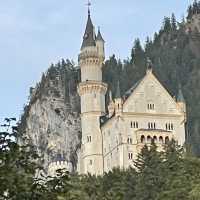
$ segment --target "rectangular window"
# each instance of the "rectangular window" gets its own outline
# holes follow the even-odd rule
[[[89,144],[92,140],[92,136],[87,136],[87,141]]]
[[[133,153],[128,153],[128,159],[131,160],[133,159]]]
[[[166,123],[165,126],[166,126],[166,130],[170,131],[174,130],[174,126],[173,123]]]
[[[155,110],[155,104],[149,103],[147,106],[148,110]]]
[[[154,122],[155,123],[149,122],[148,125],[148,129],[154,129],[155,131],[156,127],[156,123]]]
[[[133,123],[131,120],[131,128],[138,128],[139,126],[138,127],[138,122],[134,121]]]

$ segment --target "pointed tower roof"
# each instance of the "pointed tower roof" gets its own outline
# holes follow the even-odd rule
[[[100,27],[98,27],[98,32],[96,40],[105,42],[101,34]]]
[[[185,102],[184,96],[183,95],[181,85],[179,84],[178,96],[177,97],[177,102]]]
[[[85,47],[92,46],[96,46],[95,40],[96,36],[95,37],[94,27],[90,16],[90,12],[88,9],[88,18],[86,27],[85,32],[83,38],[83,40],[81,48],[82,50]]]
[[[121,98],[120,86],[120,82],[118,80],[117,87],[115,98],[117,99]]]

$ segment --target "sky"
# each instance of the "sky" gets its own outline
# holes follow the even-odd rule
[[[40,79],[43,72],[45,72],[51,63],[55,63],[62,58],[67,59],[73,59],[77,64],[77,58],[80,48],[87,18],[87,0],[14,0],[0,0],[0,124],[5,117],[19,117],[22,113],[24,105],[28,102],[29,88],[37,83]],[[186,12],[188,6],[193,0],[91,0],[92,5],[91,10],[91,15],[93,23],[96,27],[100,26],[102,34],[106,42],[106,56],[108,57],[115,53],[117,58],[126,59],[130,54],[134,39],[139,38],[144,42],[147,36],[151,36],[160,29],[164,16],[170,16],[174,12],[179,21]]]

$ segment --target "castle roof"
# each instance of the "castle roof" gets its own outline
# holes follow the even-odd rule
[[[84,47],[95,46],[96,46],[96,41],[95,43],[96,35],[95,37],[94,27],[90,16],[90,12],[88,12],[88,18],[86,27],[85,32],[83,38],[83,40],[81,48],[82,50]]]
[[[125,92],[124,97],[124,99],[126,99],[130,96],[140,83],[143,79],[141,79],[137,81],[129,90]]]

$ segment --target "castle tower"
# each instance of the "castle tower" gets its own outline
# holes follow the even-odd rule
[[[107,89],[107,84],[102,82],[102,65],[104,61],[105,57],[104,48],[104,41],[99,29],[97,37],[91,20],[90,11],[88,11],[88,18],[85,32],[79,56],[79,63],[81,70],[81,82],[79,85],[78,90],[81,100],[81,113],[82,135],[82,143],[80,159],[80,173],[89,173],[93,174],[98,175],[103,173],[103,157],[102,140],[102,136],[100,128],[100,116],[105,115],[105,96]]]

